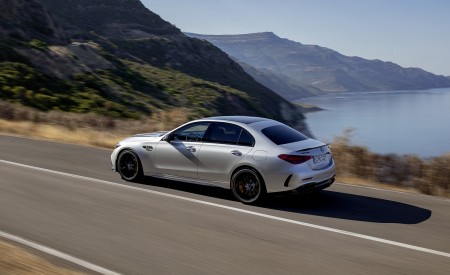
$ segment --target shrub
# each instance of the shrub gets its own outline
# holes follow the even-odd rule
[[[48,46],[46,42],[36,39],[34,39],[30,41],[29,40],[28,45],[31,47],[42,51],[46,51],[48,50]]]

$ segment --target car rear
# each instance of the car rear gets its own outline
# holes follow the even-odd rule
[[[331,151],[329,146],[318,141],[310,139],[307,144],[311,144],[313,140],[316,146],[305,148],[305,146],[301,144],[291,144],[287,147],[296,147],[300,149],[293,151],[289,148],[288,148],[284,154],[279,154],[278,157],[283,163],[282,165],[284,173],[289,174],[283,184],[287,189],[295,189],[300,192],[307,192],[327,188],[334,182],[335,172],[335,167]]]
[[[270,156],[267,159],[265,176],[272,184],[267,188],[274,192],[296,190],[303,193],[328,187],[334,182],[335,172],[335,166],[330,148],[327,144],[307,137],[296,130],[289,127],[283,124],[278,124],[260,130],[273,144]]]

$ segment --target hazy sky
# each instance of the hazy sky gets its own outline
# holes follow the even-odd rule
[[[437,74],[450,75],[450,0],[279,0],[141,0],[148,8],[183,31],[204,34],[236,34],[271,31],[281,37],[307,44],[314,44],[333,49],[347,55],[394,62],[406,67],[419,67]]]

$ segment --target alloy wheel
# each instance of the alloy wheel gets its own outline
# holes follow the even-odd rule
[[[257,173],[257,172],[251,169],[243,169],[238,171],[233,175],[231,184],[231,188],[233,193],[237,199],[244,203],[252,203],[256,202],[260,198],[263,193],[263,186]]]
[[[139,162],[138,158],[134,152],[130,151],[124,151],[124,152],[120,154],[118,161],[118,170],[123,179],[130,181],[137,179],[139,175],[140,171]]]

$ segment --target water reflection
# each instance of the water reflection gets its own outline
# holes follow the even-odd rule
[[[330,141],[336,136],[341,134],[345,128],[356,128],[353,138],[353,143],[368,146],[370,150],[380,153],[415,154],[423,157],[438,156],[450,151],[450,88],[419,91],[373,92],[348,93],[304,99],[300,102],[316,105],[327,110],[307,114],[307,121],[312,131],[317,138],[326,141]]]

